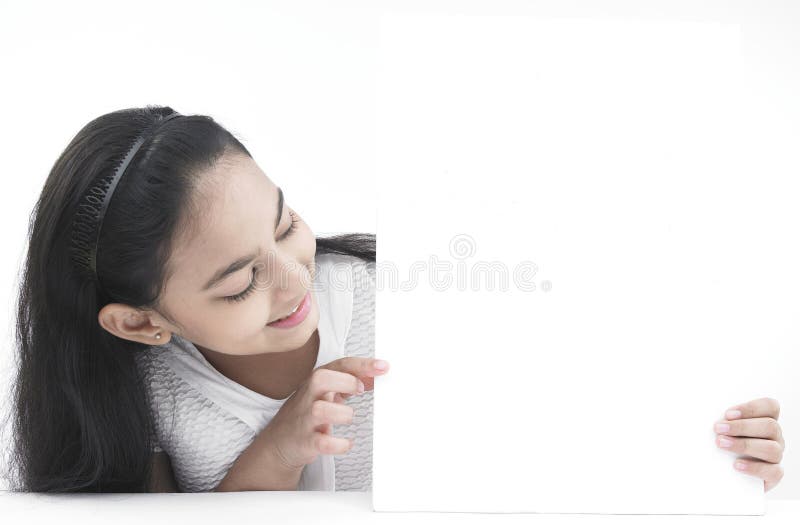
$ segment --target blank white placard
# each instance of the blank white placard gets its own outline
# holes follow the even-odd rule
[[[758,58],[745,47],[740,25],[699,21],[386,14],[381,18],[378,93],[378,288],[376,302],[376,354],[392,362],[392,371],[375,386],[373,502],[377,511],[424,511],[689,514],[763,514],[765,506],[762,480],[733,470],[735,454],[716,448],[712,424],[732,405],[772,394],[769,370],[780,365],[777,357],[800,350],[800,258],[798,231],[796,131],[753,81]],[[764,358],[750,365],[755,350]]]

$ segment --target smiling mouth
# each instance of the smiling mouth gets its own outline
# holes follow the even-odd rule
[[[295,313],[299,308],[302,304],[305,297],[305,295],[304,295],[290,313],[285,315],[285,316],[275,319],[269,323],[267,324],[269,324],[285,319]]]

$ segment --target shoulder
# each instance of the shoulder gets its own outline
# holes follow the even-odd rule
[[[349,356],[368,357],[374,357],[374,331],[376,307],[376,279],[375,272],[376,266],[374,261],[367,261],[354,257],[351,263],[353,286],[351,320],[345,346],[345,355]]]
[[[356,293],[360,290],[374,293],[376,266],[375,261],[366,261],[356,256],[336,253],[325,253],[315,257],[317,272],[323,272],[320,276],[322,281],[338,285],[346,285]]]
[[[366,261],[357,257],[350,256],[350,264],[353,280],[354,290],[361,290],[367,292],[374,292],[375,282],[375,261]]]
[[[140,376],[152,411],[157,415],[170,412],[175,409],[177,403],[176,390],[178,378],[162,355],[170,350],[169,345],[162,346],[151,346],[135,354],[135,359],[140,372]]]

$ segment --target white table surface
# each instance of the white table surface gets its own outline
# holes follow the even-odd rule
[[[449,523],[492,524],[496,523],[555,524],[658,524],[677,523],[698,524],[719,523],[800,524],[800,499],[767,499],[767,513],[763,516],[667,515],[632,515],[453,513],[401,512],[373,512],[370,492],[253,491],[249,492],[215,493],[112,494],[33,494],[0,492],[0,513],[3,523],[48,523],[113,524],[206,523],[238,525],[242,523],[277,524],[312,524],[405,523],[412,519],[417,523],[438,524]]]

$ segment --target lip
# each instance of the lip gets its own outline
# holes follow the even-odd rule
[[[267,324],[267,326],[275,328],[290,328],[298,325],[306,319],[311,308],[311,296],[310,291],[307,291],[296,311],[285,319],[277,320]]]

